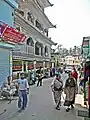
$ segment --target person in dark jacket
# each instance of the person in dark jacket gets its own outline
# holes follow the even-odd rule
[[[66,112],[67,112],[71,109],[69,108],[71,105],[71,108],[74,108],[73,103],[74,105],[75,100],[75,96],[77,93],[78,92],[76,80],[73,78],[71,72],[69,73],[69,77],[66,81],[65,85],[64,92],[66,95],[64,106],[67,106]]]
[[[41,65],[38,71],[38,76],[37,74],[38,78],[37,87],[39,86],[39,83],[41,87],[42,85],[42,77],[43,79],[42,75],[42,71],[41,68],[42,68]]]

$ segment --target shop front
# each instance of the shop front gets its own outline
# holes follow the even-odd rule
[[[45,65],[46,68],[50,68],[51,66],[51,62],[47,61],[46,60]]]
[[[15,67],[17,66],[12,67],[12,50],[15,49],[15,45],[22,42],[26,39],[26,36],[25,35],[20,33],[21,32],[18,32],[13,28],[6,24],[2,22],[0,22],[0,86],[2,86],[2,83],[6,80],[8,76],[12,76],[12,70],[13,72],[12,68],[16,69]]]
[[[13,72],[22,71],[22,60],[13,60]]]
[[[34,69],[34,65],[33,61],[28,61],[28,71],[32,69]]]
[[[43,61],[36,61],[36,69],[40,68],[40,65],[43,69]]]

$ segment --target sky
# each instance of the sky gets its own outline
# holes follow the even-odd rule
[[[56,27],[58,28],[50,28],[49,33],[49,35],[55,43],[61,44],[64,46],[62,47],[69,48],[75,46],[75,45],[80,46],[82,43],[83,37],[86,36],[90,36],[90,0],[49,0],[50,2],[54,4],[54,6],[53,7],[49,7],[45,9],[45,12],[48,17],[53,24],[58,26]]]

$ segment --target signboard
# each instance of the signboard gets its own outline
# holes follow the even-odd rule
[[[23,33],[19,32],[14,28],[11,27],[4,23],[0,21],[0,37],[2,37],[4,41],[8,42],[17,43],[21,43],[25,41],[26,37]]]
[[[13,72],[20,71],[22,71],[22,61],[13,61]]]
[[[82,46],[84,48],[89,48],[89,43],[90,37],[83,37],[83,41]]]
[[[27,37],[23,34],[19,32],[13,28],[11,27],[7,27],[4,32],[2,37],[3,37],[5,41],[13,42],[14,43],[18,43],[23,42],[26,38]]]
[[[28,70],[35,68],[34,67],[34,66],[33,62],[28,62]]]
[[[84,42],[83,40],[83,47],[88,48],[89,46],[89,40],[85,40]]]

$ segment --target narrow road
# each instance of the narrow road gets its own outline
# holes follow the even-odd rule
[[[65,108],[63,105],[63,98],[62,101],[62,106],[60,111],[55,110],[55,106],[53,100],[52,93],[50,87],[51,81],[52,83],[52,78],[47,79],[49,80],[45,80],[42,87],[37,87],[35,86],[31,87],[30,91],[29,102],[27,110],[24,111],[20,113],[18,111],[17,105],[17,101],[13,101],[12,104],[9,105],[6,113],[0,116],[0,120],[82,120],[82,118],[79,118],[77,115],[77,111],[78,107],[76,105],[75,109],[74,109],[68,113],[66,113]]]

